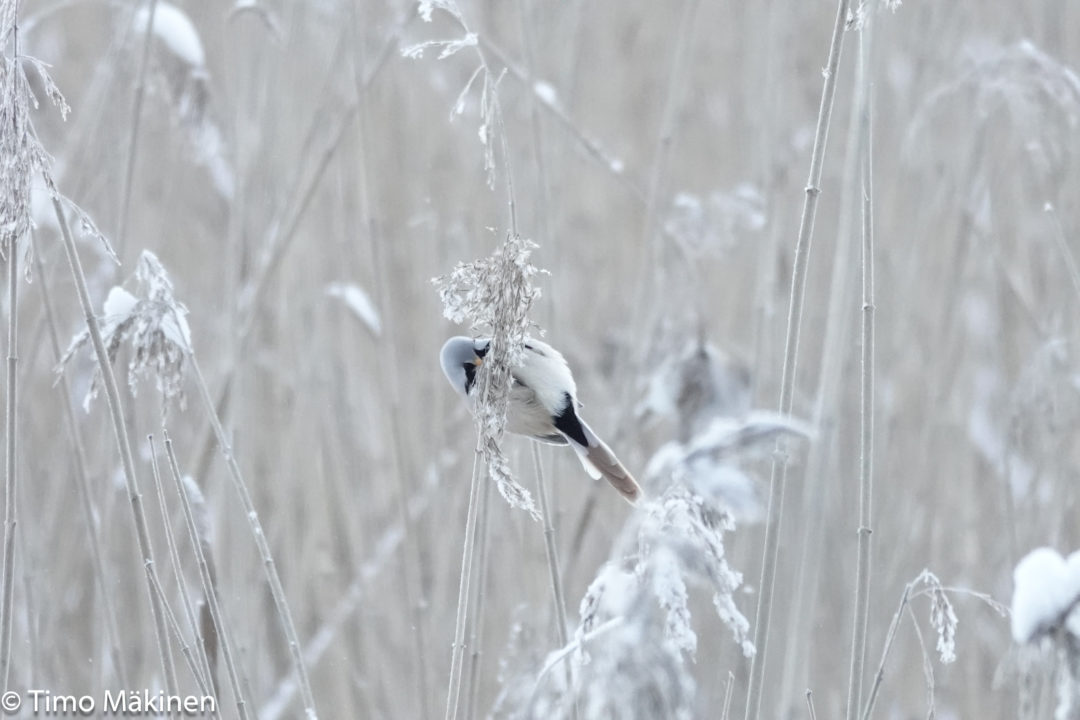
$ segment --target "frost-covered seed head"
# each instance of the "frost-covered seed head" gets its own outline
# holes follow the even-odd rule
[[[528,510],[534,517],[538,515],[530,493],[512,478],[508,462],[499,445],[505,426],[513,368],[520,364],[524,355],[525,338],[534,326],[528,315],[533,302],[540,296],[540,290],[532,284],[539,271],[530,261],[530,254],[537,244],[510,233],[491,256],[468,263],[459,263],[449,274],[434,279],[447,318],[458,324],[468,323],[472,329],[491,337],[490,349],[480,370],[474,412],[480,438],[480,448],[491,475],[503,497],[513,506]]]
[[[51,160],[36,136],[30,117],[31,106],[37,107],[38,103],[32,92],[24,70],[24,62],[33,66],[40,75],[47,94],[58,107],[65,118],[70,109],[61,93],[49,75],[45,64],[33,58],[23,56],[12,58],[5,54],[0,57],[0,253],[5,257],[26,236],[32,225],[31,212],[31,186],[34,175],[39,175],[53,197],[59,197],[51,173]],[[0,24],[0,32],[5,39],[12,30],[17,3],[4,3]]]
[[[157,388],[165,400],[165,407],[174,400],[184,407],[183,378],[188,356],[192,353],[190,329],[186,320],[187,308],[174,297],[172,284],[159,260],[152,252],[144,251],[139,260],[135,274],[139,295],[135,295],[119,286],[112,288],[106,301],[101,322],[101,334],[110,361],[114,361],[122,346],[129,343],[131,352],[128,380],[131,393],[136,395],[138,379],[148,373],[154,376]],[[58,368],[62,368],[89,339],[89,330],[84,330],[74,337]],[[84,401],[86,409],[100,389],[100,370],[96,370],[90,389]]]

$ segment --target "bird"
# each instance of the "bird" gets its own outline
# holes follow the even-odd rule
[[[578,415],[579,404],[575,382],[564,356],[545,342],[527,337],[524,344],[524,357],[520,365],[512,369],[512,383],[509,396],[506,426],[508,432],[553,445],[568,445],[573,449],[588,474],[594,479],[604,478],[632,504],[636,504],[642,494],[640,486],[611,450]],[[477,374],[490,348],[491,338],[473,338],[458,336],[445,341],[440,354],[440,363],[448,381],[474,413],[477,394]]]

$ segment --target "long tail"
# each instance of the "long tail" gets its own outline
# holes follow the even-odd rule
[[[583,447],[572,439],[569,444],[573,447],[586,470],[595,479],[604,478],[623,495],[626,500],[635,505],[642,495],[640,486],[611,450],[591,429],[584,421],[579,419],[580,424],[588,443],[588,447]]]

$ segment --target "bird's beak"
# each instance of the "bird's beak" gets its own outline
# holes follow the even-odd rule
[[[483,358],[478,356],[477,355],[472,362],[475,367],[480,367],[483,363]]]

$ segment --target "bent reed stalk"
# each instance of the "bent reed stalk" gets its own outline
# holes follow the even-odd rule
[[[195,356],[193,352],[189,356],[194,377],[208,417],[229,471],[229,476],[240,499],[262,561],[263,569],[269,584],[272,597],[287,644],[299,685],[306,718],[310,720],[317,718],[314,696],[287,600],[270,548],[253,502],[218,415],[214,402]]]
[[[147,589],[150,601],[155,636],[168,692],[174,696],[177,692],[176,679],[170,652],[163,611],[154,588],[155,568],[147,523],[136,476],[131,446],[123,416],[123,409],[115,376],[102,338],[98,321],[90,297],[86,278],[71,231],[59,199],[53,197],[52,202],[81,307],[106,391],[107,404],[121,460],[125,482],[135,527],[137,543],[147,577]]]
[[[222,654],[237,707],[238,716],[243,720],[249,717],[243,688],[232,650],[233,644],[230,627],[226,622],[220,605],[212,571],[199,534],[190,498],[178,465],[172,443],[167,432],[164,432],[164,445],[171,473],[181,501],[181,506],[199,571],[205,600],[220,641]],[[211,682],[217,687],[216,677],[211,676]]]

